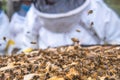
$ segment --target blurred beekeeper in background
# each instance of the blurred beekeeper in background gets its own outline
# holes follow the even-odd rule
[[[8,23],[9,25],[9,20],[5,13],[4,12],[1,8],[0,6],[0,55],[4,55],[2,54],[7,53],[8,47],[9,46],[8,43],[9,39],[8,38],[9,30]]]
[[[27,15],[26,22],[25,30],[23,36],[24,37],[21,37],[20,43],[22,43],[23,46],[21,47],[23,51],[29,51],[35,48],[40,48],[44,49],[48,47],[57,47],[65,45],[69,45],[73,44],[71,38],[75,38],[79,39],[80,43],[81,44],[85,45],[104,44],[120,44],[120,21],[117,15],[109,8],[106,5],[103,1],[99,0],[34,0],[34,2],[31,7]]]
[[[9,53],[11,53],[14,47],[21,46],[23,46],[19,44],[21,43],[16,42],[20,40],[21,40],[21,36],[24,31],[24,26],[25,28],[24,24],[26,15],[29,10],[31,6],[31,2],[33,1],[29,0],[19,0],[21,1],[21,5],[19,11],[15,12],[12,17],[9,27],[10,27],[10,35],[11,41],[12,39],[15,43],[15,45],[11,46],[9,50]]]

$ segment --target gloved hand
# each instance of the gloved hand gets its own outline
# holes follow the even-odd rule
[[[13,52],[15,51],[13,50],[18,48],[16,48],[15,43],[13,40],[9,40],[7,43],[5,50],[7,54],[8,53],[10,56],[12,53]],[[14,54],[18,54],[24,52],[24,53],[28,53],[32,51],[34,49],[30,48],[25,48],[27,49],[18,49],[18,51],[15,53]]]

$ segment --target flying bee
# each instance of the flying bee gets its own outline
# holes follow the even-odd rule
[[[35,42],[31,42],[31,44],[38,44]]]
[[[3,37],[3,40],[6,41],[6,37]]]
[[[26,33],[31,33],[29,31]]]
[[[93,10],[89,10],[88,12],[88,16],[89,15],[93,13]]]
[[[92,28],[94,24],[94,22],[91,22],[90,24],[90,28]]]

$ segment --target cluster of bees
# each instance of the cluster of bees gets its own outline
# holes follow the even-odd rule
[[[0,80],[120,80],[120,47],[118,46],[96,46],[86,47],[82,47],[78,45],[74,45],[76,46],[71,46],[54,48],[50,48],[43,50],[35,50],[29,53],[14,54],[10,56],[0,56]]]

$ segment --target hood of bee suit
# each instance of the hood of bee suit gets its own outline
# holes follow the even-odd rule
[[[43,4],[45,4],[38,7],[36,5],[34,6],[38,9],[36,10],[40,18],[40,21],[43,27],[50,31],[55,32],[61,33],[62,32],[66,32],[70,31],[73,27],[74,26],[79,23],[80,19],[80,16],[83,11],[86,10],[86,9],[88,6],[90,2],[90,0],[49,0],[52,1],[56,1],[54,2],[56,3],[52,2],[46,4],[42,3]],[[38,0],[41,1],[43,0]]]

